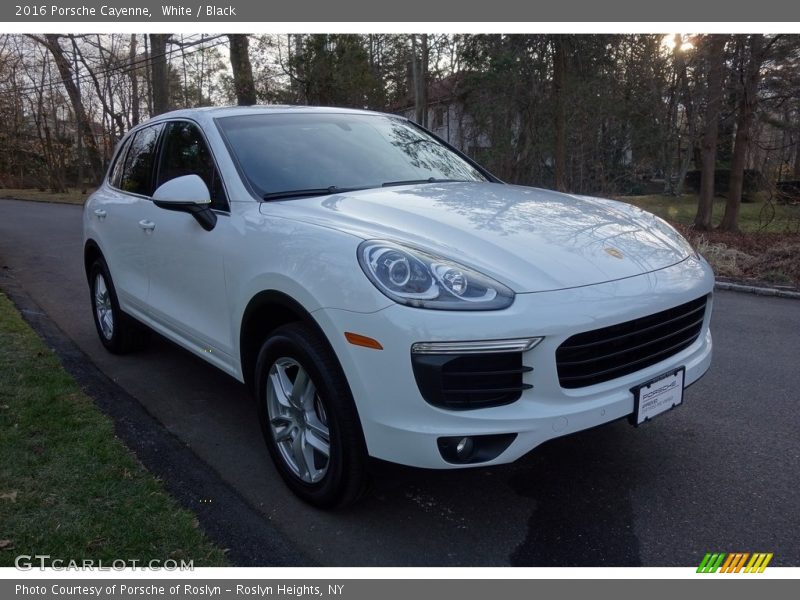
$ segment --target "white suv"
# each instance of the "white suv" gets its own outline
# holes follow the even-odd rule
[[[262,430],[278,471],[294,492],[315,505],[328,507],[352,502],[365,488],[368,456],[425,468],[447,469],[512,462],[546,440],[627,416],[637,425],[683,402],[683,390],[709,368],[712,343],[709,328],[713,275],[707,264],[674,229],[657,217],[623,203],[504,184],[429,132],[400,117],[363,111],[304,107],[244,107],[185,110],[162,115],[132,130],[120,143],[105,181],[86,203],[84,215],[85,262],[97,330],[105,347],[118,354],[135,348],[149,327],[250,386],[257,401]]]

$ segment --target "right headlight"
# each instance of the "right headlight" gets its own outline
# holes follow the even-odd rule
[[[414,307],[444,310],[499,310],[511,305],[515,296],[512,290],[487,276],[453,261],[391,242],[370,240],[361,243],[358,248],[358,261],[365,274],[382,293],[396,302]]]

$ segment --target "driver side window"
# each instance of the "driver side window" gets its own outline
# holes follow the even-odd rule
[[[156,187],[178,177],[193,174],[200,176],[206,184],[210,192],[211,200],[211,208],[225,211],[229,210],[226,194],[211,153],[198,127],[192,123],[186,122],[173,122],[168,124],[164,139],[161,160]]]

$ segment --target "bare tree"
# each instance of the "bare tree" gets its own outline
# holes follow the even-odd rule
[[[701,186],[697,212],[694,222],[694,227],[699,230],[708,230],[712,228],[713,202],[715,191],[715,180],[717,147],[720,109],[722,101],[725,63],[725,47],[728,37],[723,35],[710,35],[707,44],[707,60],[708,70],[705,119],[705,124],[702,142],[702,157]]]
[[[122,112],[115,110],[114,93],[111,87],[111,79],[108,73],[114,68],[114,52],[103,51],[99,34],[95,47],[100,49],[101,70],[106,73],[103,82],[82,52],[74,36],[70,35],[74,54],[82,63],[94,87],[97,98],[100,102],[103,109],[103,113],[110,123],[108,127],[114,137],[121,137],[126,129]]]
[[[71,64],[59,42],[59,34],[47,34],[43,37],[31,35],[28,36],[47,48],[53,57],[62,82],[66,90],[72,106],[78,129],[82,135],[93,180],[99,180],[103,170],[103,163],[94,134],[91,122],[85,110],[76,82]]]
[[[51,57],[46,47],[27,48],[17,43],[19,72],[33,85],[19,99],[23,127],[14,127],[17,137],[14,141],[16,145],[14,154],[20,154],[24,157],[20,164],[20,182],[34,182],[43,191],[46,187],[55,192],[66,192],[66,177],[65,168],[69,144],[65,135],[59,131],[59,122],[64,120],[65,101],[62,94],[49,84],[53,79]],[[42,169],[46,178],[46,185],[42,177]]]

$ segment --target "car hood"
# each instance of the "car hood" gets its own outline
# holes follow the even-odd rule
[[[474,268],[497,279],[519,293],[547,291],[602,283],[638,275],[667,267],[683,260],[691,254],[692,248],[675,230],[658,217],[623,202],[565,194],[534,188],[492,183],[450,182],[372,189],[297,200],[263,203],[261,211],[336,229],[367,239],[384,239],[419,247]]]

